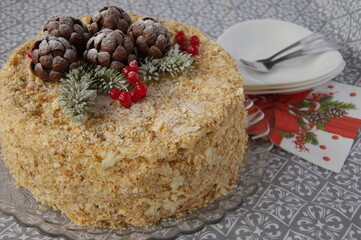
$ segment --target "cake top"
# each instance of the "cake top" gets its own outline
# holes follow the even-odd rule
[[[242,79],[238,72],[235,60],[223,49],[199,30],[187,25],[168,20],[158,20],[165,26],[171,39],[180,30],[189,36],[196,35],[200,38],[199,54],[194,56],[193,66],[194,70],[190,76],[186,75],[177,76],[165,75],[159,82],[155,81],[149,83],[147,97],[134,104],[129,108],[121,107],[119,101],[114,101],[106,96],[98,97],[95,105],[92,109],[86,122],[80,125],[69,120],[59,103],[59,82],[53,81],[47,81],[35,75],[29,68],[30,60],[27,55],[36,40],[30,40],[20,47],[12,54],[0,73],[0,108],[8,110],[14,114],[2,117],[1,121],[8,121],[15,138],[20,131],[32,132],[27,139],[22,139],[24,148],[31,149],[33,145],[37,145],[37,149],[43,149],[44,154],[62,153],[67,154],[93,154],[98,155],[103,167],[108,168],[120,160],[113,157],[120,156],[124,159],[140,159],[145,158],[151,161],[157,161],[163,159],[171,160],[177,157],[178,151],[186,151],[190,146],[194,146],[203,136],[210,133],[224,120],[225,112],[235,99],[243,99]],[[81,19],[85,25],[103,22],[90,16],[86,16]],[[130,14],[131,21],[135,22],[143,16]],[[164,49],[170,49],[166,43]],[[78,21],[73,22],[83,27]],[[32,136],[38,136],[35,140]]]

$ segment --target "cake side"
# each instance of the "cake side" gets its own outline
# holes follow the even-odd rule
[[[170,215],[204,205],[210,200],[218,197],[232,187],[241,166],[247,138],[245,131],[246,117],[243,106],[244,98],[241,79],[234,60],[219,46],[198,30],[189,26],[171,21],[163,21],[172,34],[181,30],[201,37],[200,55],[195,58],[196,74],[191,77],[166,78],[160,83],[150,84],[149,95],[141,104],[136,104],[130,109],[121,109],[118,103],[103,99],[86,125],[78,126],[68,121],[58,104],[57,84],[44,82],[29,71],[28,65],[30,61],[26,56],[34,40],[30,40],[12,54],[0,73],[0,135],[5,163],[14,176],[18,185],[28,188],[37,199],[64,212],[75,222],[86,225],[120,227],[125,224],[144,225],[152,223]],[[133,20],[140,16],[132,15]]]

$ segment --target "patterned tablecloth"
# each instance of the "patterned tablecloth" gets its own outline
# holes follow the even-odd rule
[[[318,31],[344,44],[344,48],[341,52],[347,63],[344,72],[334,80],[361,87],[361,0],[224,0],[220,1],[212,0],[139,0],[105,1],[92,0],[82,1],[72,0],[68,1],[56,0],[0,0],[0,65],[4,64],[8,55],[17,47],[30,38],[35,36],[49,16],[59,14],[78,16],[94,12],[102,6],[109,4],[118,5],[127,11],[150,16],[157,16],[186,23],[202,30],[215,40],[224,30],[236,23],[250,19],[271,18],[289,21],[302,25],[313,31]],[[221,223],[208,226],[198,233],[180,236],[179,239],[300,239],[361,239],[361,139],[359,134],[340,174],[336,174],[313,165],[277,148],[272,150],[271,161],[261,182],[259,191],[252,197],[248,198],[241,208],[229,214]],[[21,226],[14,221],[12,217],[0,214],[0,239],[19,239],[26,240],[61,239],[59,238],[50,238],[39,233],[36,229]]]

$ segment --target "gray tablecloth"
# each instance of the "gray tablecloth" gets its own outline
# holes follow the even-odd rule
[[[361,0],[229,0],[225,1],[149,0],[98,1],[94,0],[78,1],[44,0],[0,0],[0,65],[4,64],[8,55],[18,46],[37,34],[49,16],[57,14],[79,16],[94,12],[102,6],[112,4],[122,7],[127,11],[150,16],[157,16],[186,23],[202,30],[215,40],[225,29],[238,22],[251,19],[269,18],[280,19],[296,23],[315,31],[323,33],[344,44],[342,52],[347,64],[343,73],[334,80],[361,87],[361,30]],[[198,233],[180,236],[179,239],[305,239],[361,239],[361,141],[359,133],[341,173],[337,174],[324,170],[276,148],[272,150],[271,162],[266,171],[266,175],[260,183],[260,190],[252,197],[248,198],[241,208],[229,214],[221,223],[208,226]],[[35,229],[21,226],[14,221],[12,217],[0,214],[0,239],[20,239],[24,240],[57,239],[44,236]],[[285,179],[293,179],[295,187],[291,189],[286,187]]]

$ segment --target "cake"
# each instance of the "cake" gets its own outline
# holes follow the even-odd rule
[[[10,56],[0,72],[0,137],[3,160],[13,176],[17,186],[27,188],[37,200],[64,213],[74,222],[81,225],[120,228],[128,224],[139,226],[152,224],[170,216],[183,213],[203,206],[227,193],[236,183],[238,173],[243,166],[242,162],[247,143],[247,136],[245,131],[246,119],[242,81],[234,59],[220,46],[196,28],[170,20],[161,20],[173,37],[177,31],[182,31],[190,35],[196,35],[200,38],[199,53],[195,58],[193,75],[164,76],[160,82],[153,82],[149,84],[146,98],[128,108],[121,107],[119,103],[104,97],[84,124],[75,124],[69,120],[60,106],[58,92],[59,82],[45,81],[31,73],[29,66],[30,60],[27,55],[36,39],[31,39],[15,50]],[[84,16],[81,20],[89,26],[91,16]],[[133,22],[141,16],[130,14]]]

